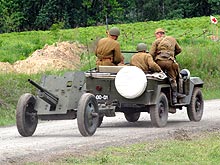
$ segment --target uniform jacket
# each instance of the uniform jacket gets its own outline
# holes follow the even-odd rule
[[[122,61],[123,59],[123,57],[121,53],[120,46],[119,42],[109,37],[108,38],[104,38],[100,39],[98,43],[96,48],[95,53],[98,59],[97,60],[102,66],[104,60],[105,65],[108,65],[109,62],[109,65],[116,65]],[[110,59],[112,60],[109,60]]]
[[[152,57],[149,53],[139,52],[135,54],[134,54],[131,59],[130,61],[130,65],[136,66],[143,70],[145,72],[153,71],[156,72],[160,72],[161,70],[158,64],[155,63]]]
[[[166,60],[168,59],[175,60],[175,56],[179,54],[182,51],[181,48],[177,42],[176,39],[170,36],[166,36],[164,37],[163,37],[156,39],[153,43],[149,53],[153,56],[154,60]]]

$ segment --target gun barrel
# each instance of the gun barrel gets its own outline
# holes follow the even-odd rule
[[[58,102],[59,98],[54,95],[42,87],[32,80],[30,79],[27,80],[34,86],[40,90],[41,94],[38,96],[48,103],[54,106],[56,106],[56,105]]]
[[[45,89],[32,80],[30,79],[27,80],[34,86],[40,90],[41,92],[46,91],[46,89]],[[47,92],[48,92],[49,91],[47,91]]]

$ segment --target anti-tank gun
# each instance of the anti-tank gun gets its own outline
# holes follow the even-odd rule
[[[19,98],[16,110],[16,120],[18,132],[23,136],[32,136],[37,126],[39,120],[58,120],[77,119],[78,126],[80,133],[84,136],[89,136],[93,135],[96,130],[98,121],[98,112],[95,111],[97,108],[90,107],[84,103],[84,97],[81,96],[85,93],[85,79],[84,72],[67,72],[63,76],[47,75],[43,76],[40,84],[37,83],[30,79],[27,81],[37,88],[37,92],[36,96],[30,93],[25,93]],[[85,109],[89,109],[89,112],[85,111]]]

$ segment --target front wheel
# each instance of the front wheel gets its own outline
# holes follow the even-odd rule
[[[156,127],[163,127],[167,124],[168,116],[168,109],[169,111],[168,101],[166,95],[164,93],[160,93],[159,98],[158,98],[155,106],[150,107],[150,116],[152,125]]]
[[[201,88],[196,87],[193,91],[193,92],[189,106],[187,106],[187,113],[190,121],[200,121],[202,117],[203,113],[204,103],[202,93],[200,89]]]
[[[82,136],[92,136],[95,132],[98,126],[99,122],[98,105],[98,104],[94,95],[90,93],[86,93],[82,95],[79,101],[77,112],[77,120],[78,128]]]
[[[134,122],[138,121],[138,120],[140,116],[140,112],[135,112],[137,113],[124,113],[124,115],[127,121],[130,122]]]
[[[19,98],[16,109],[16,123],[18,131],[20,134],[20,135],[25,137],[32,136],[36,129],[38,122],[38,118],[36,110],[34,110],[35,102],[36,104],[36,99],[32,94],[28,93],[24,94]]]

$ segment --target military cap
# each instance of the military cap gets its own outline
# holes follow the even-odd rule
[[[155,31],[155,35],[157,33],[165,33],[165,30],[161,28],[157,28]]]

